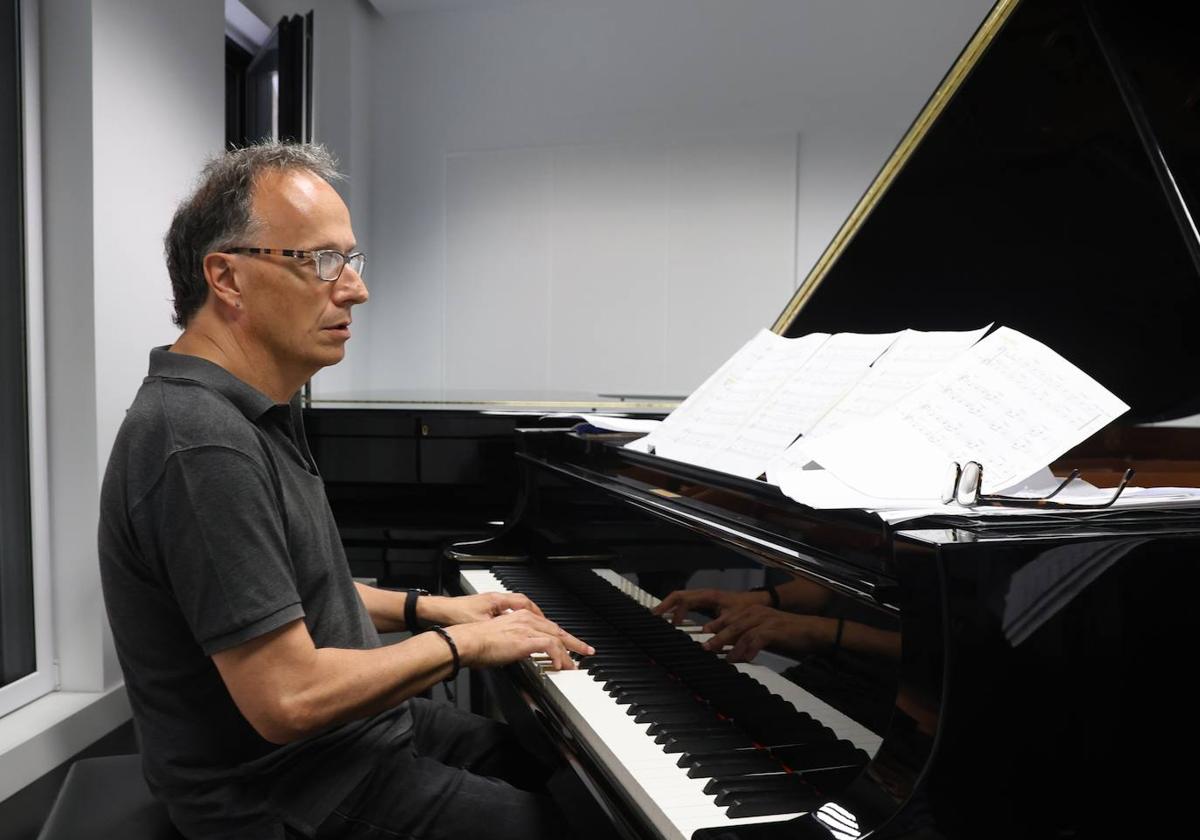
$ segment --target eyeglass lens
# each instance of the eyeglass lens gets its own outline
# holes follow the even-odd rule
[[[979,502],[982,482],[982,467],[977,461],[969,461],[962,465],[961,474],[956,491],[956,499],[960,505],[973,506]]]
[[[346,256],[339,252],[330,250],[325,250],[317,252],[316,266],[318,275],[324,280],[329,281],[337,280],[340,276],[347,260]],[[357,253],[349,256],[349,265],[357,274],[362,275],[365,265],[365,256]]]

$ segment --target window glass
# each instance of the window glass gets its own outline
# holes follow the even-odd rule
[[[0,249],[6,269],[0,274],[0,687],[32,673],[36,668],[32,556],[31,545],[27,367],[26,282],[23,221],[23,171],[21,143],[22,120],[20,72],[21,60],[18,0],[0,0]]]

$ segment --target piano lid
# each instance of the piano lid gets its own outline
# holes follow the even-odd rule
[[[787,337],[818,331],[880,332],[901,329],[968,329],[991,322],[1016,328],[1053,347],[1132,406],[1124,421],[1166,419],[1200,412],[1200,387],[1195,373],[1200,357],[1200,148],[1200,53],[1194,45],[1200,22],[1199,4],[1108,0],[1000,0],[772,328]]]

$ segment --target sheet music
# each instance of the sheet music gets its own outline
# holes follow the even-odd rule
[[[984,466],[982,492],[996,493],[1032,474],[1127,410],[1128,406],[1046,346],[1009,328],[1001,328],[971,348],[955,362],[897,403],[871,419],[805,442],[804,452],[849,487],[868,497],[933,501],[940,499],[949,463],[977,460]],[[885,506],[862,504],[870,509]]]
[[[739,430],[709,458],[709,467],[752,479],[765,472],[768,464],[782,453],[797,436],[803,434],[868,373],[872,365],[896,339],[899,334],[866,334],[840,333],[829,337],[798,365],[799,353],[787,358],[780,356],[777,362],[784,375],[770,394],[747,416]]]
[[[712,467],[714,457],[721,452],[787,378],[829,338],[827,334],[814,334],[795,339],[787,339],[762,329],[666,418],[658,429],[639,442],[641,448],[653,446],[659,456]]]
[[[874,364],[868,373],[810,429],[804,433],[807,438],[812,439],[846,426],[875,416],[943,369],[981,339],[990,328],[990,324],[980,329],[963,332],[926,332],[905,329]]]
[[[951,363],[970,347],[979,341],[992,325],[980,329],[962,332],[925,332],[907,329],[898,336],[857,383],[804,433],[804,437],[796,441],[769,461],[766,471],[769,482],[782,486],[785,480],[794,486],[803,481],[820,481],[824,489],[829,483],[811,476],[796,476],[797,472],[813,460],[806,448],[808,441],[848,425],[861,422],[880,413]]]

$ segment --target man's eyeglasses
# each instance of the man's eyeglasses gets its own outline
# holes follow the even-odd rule
[[[226,253],[257,255],[273,255],[312,260],[315,264],[317,276],[323,281],[334,282],[338,280],[347,264],[361,277],[365,268],[365,256],[360,252],[345,254],[337,250],[327,249],[309,251],[305,250],[263,248],[254,247],[235,247],[226,249]]]
[[[962,464],[952,462],[942,493],[942,501],[946,504],[956,503],[966,507],[985,505],[1016,507],[1064,509],[1104,509],[1114,504],[1134,475],[1134,469],[1128,467],[1111,497],[1101,502],[1087,503],[1057,502],[1052,499],[1079,477],[1080,471],[1076,469],[1049,494],[1039,497],[1010,496],[982,493],[983,467],[978,461],[968,461]]]

